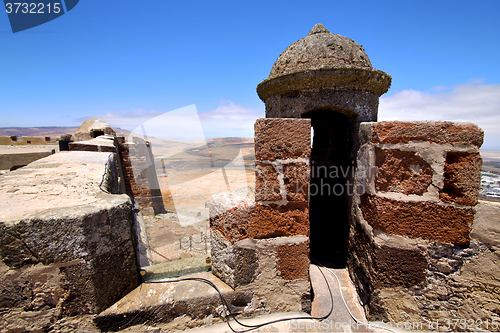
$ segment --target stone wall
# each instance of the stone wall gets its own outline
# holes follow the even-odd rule
[[[467,123],[435,122],[381,122],[377,123],[362,123],[359,132],[360,147],[357,157],[357,167],[351,216],[349,269],[371,320],[409,321],[429,323],[438,320],[440,325],[445,325],[450,319],[482,320],[498,318],[500,311],[500,285],[498,281],[499,267],[490,264],[499,260],[493,245],[471,233],[476,213],[482,162],[479,151],[483,138],[483,131],[475,125]],[[475,273],[485,271],[479,282]],[[482,305],[474,304],[473,298]]]
[[[56,141],[52,141],[50,137],[34,137],[24,136],[20,137],[14,136],[0,136],[0,145],[48,145],[52,144],[56,145],[57,143]]]
[[[18,148],[17,147],[10,149],[0,149],[0,170],[13,170],[17,169],[37,160],[51,155],[55,153],[56,149],[53,148],[53,146],[47,146],[35,148],[26,147]]]
[[[113,153],[85,152],[61,152],[31,163],[27,166],[0,177],[0,306],[2,313],[0,326],[7,331],[49,331],[60,318],[74,315],[99,313],[138,286],[138,271],[134,243],[132,208],[130,198],[126,195],[112,194],[119,192],[116,164]]]
[[[119,140],[119,152],[123,175],[126,193],[133,197],[135,201],[145,214],[150,209],[154,215],[165,211],[157,178],[154,161],[154,157],[149,142],[135,136],[132,141],[125,142],[125,140]]]
[[[118,138],[114,136],[107,135],[103,135],[96,138],[90,140],[75,142],[68,142],[69,151],[78,151],[101,152],[107,152],[114,153],[116,161],[116,177],[118,181],[119,185],[119,193],[121,194],[130,193],[126,192],[125,183],[124,176],[123,178],[122,159],[119,149],[119,145],[124,141],[123,138]]]
[[[288,311],[310,311],[309,256],[309,228],[308,205],[309,165],[311,142],[310,119],[258,119],[255,124],[255,144],[256,182],[255,195],[251,196],[246,192],[229,192],[211,197],[210,206],[210,224],[212,239],[212,272],[237,291],[253,293],[253,301],[244,310],[249,313]]]

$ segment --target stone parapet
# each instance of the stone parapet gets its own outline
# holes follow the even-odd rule
[[[471,234],[476,213],[474,207],[478,202],[482,160],[478,151],[483,139],[483,131],[475,125],[467,123],[439,122],[396,122],[361,123],[359,130],[359,146],[351,212],[351,223],[348,266],[371,320],[395,320],[394,313],[409,310],[409,318],[424,320],[436,318],[429,308],[438,308],[437,302],[444,294],[434,299],[430,296],[431,290],[454,290],[452,281],[441,276],[455,273],[466,261],[470,253],[477,255],[487,250]],[[406,301],[394,301],[398,297]],[[446,259],[440,258],[445,253]]]
[[[35,136],[36,137],[28,136],[0,136],[0,145],[57,145],[57,141],[53,140],[49,137],[45,137]]]
[[[28,323],[39,331],[48,330],[55,321],[66,316],[98,313],[118,300],[138,285],[138,272],[134,243],[132,207],[129,196],[112,193],[119,193],[114,154],[94,152],[62,152],[36,161],[23,168],[0,177],[0,265],[2,296],[1,309],[11,309],[9,317],[12,323],[22,324],[28,310],[31,317],[35,316],[38,320]],[[0,326],[4,324],[0,318]]]
[[[134,198],[134,202],[141,208],[147,208],[155,214],[166,212],[163,202],[158,182],[155,166],[155,162],[150,143],[141,138],[135,137],[125,143],[124,139],[119,139],[117,145],[123,172],[124,183],[124,187],[127,194]]]
[[[213,196],[209,202],[211,237],[212,272],[222,280],[237,291],[252,293],[253,297],[251,309],[251,313],[287,311],[310,311],[309,256],[309,216],[308,212],[309,162],[311,143],[310,119],[258,119],[255,124],[256,187],[254,195],[244,191],[227,192]]]

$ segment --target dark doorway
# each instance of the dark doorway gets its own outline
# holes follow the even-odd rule
[[[304,117],[310,118],[314,133],[311,154],[311,180],[309,210],[310,222],[310,253],[312,260],[328,267],[345,268],[347,260],[347,239],[349,227],[348,215],[347,180],[352,174],[352,168],[350,156],[351,146],[351,119],[347,116],[334,110],[322,110],[309,111]]]
[[[101,136],[105,134],[104,131],[95,130],[95,131],[90,132],[92,133],[92,137],[94,138],[98,138],[96,137]]]

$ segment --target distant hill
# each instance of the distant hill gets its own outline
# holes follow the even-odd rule
[[[53,138],[59,138],[61,134],[73,134],[79,127],[64,127],[50,126],[48,127],[12,127],[0,128],[0,136],[47,136]],[[128,136],[130,133],[130,131],[118,128],[119,129],[114,129],[118,136]]]

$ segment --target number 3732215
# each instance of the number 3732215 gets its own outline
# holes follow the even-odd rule
[[[6,10],[7,14],[15,13],[16,14],[20,13],[27,14],[38,14],[53,13],[58,14],[61,10],[61,5],[58,1],[57,3],[50,3],[46,4],[42,3],[6,3]]]

